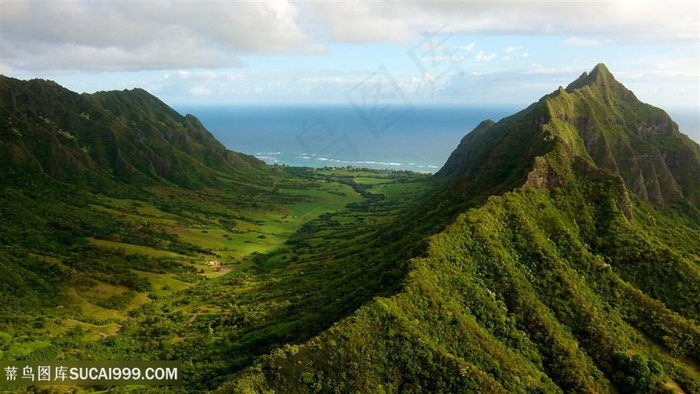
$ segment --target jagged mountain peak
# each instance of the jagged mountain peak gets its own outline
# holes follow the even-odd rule
[[[611,82],[618,83],[612,74],[604,63],[599,63],[592,69],[590,73],[585,71],[581,74],[581,76],[567,86],[566,90],[569,91],[587,85],[603,85]]]
[[[585,71],[582,74],[579,78],[571,84],[581,81],[590,83],[591,81],[595,81],[599,82],[614,77],[610,71],[604,63],[598,63],[591,71],[590,73]]]
[[[465,137],[442,169],[436,174],[436,178],[452,178],[465,194],[491,194],[503,192],[527,184],[543,187],[555,187],[562,184],[576,172],[588,174],[606,171],[613,177],[619,177],[629,191],[656,206],[685,200],[695,207],[700,207],[700,146],[679,131],[676,123],[662,110],[639,101],[633,93],[616,80],[604,64],[600,63],[589,73],[584,73],[564,89],[560,88],[522,111],[493,124],[482,124]]]
[[[626,101],[638,101],[634,93],[625,87],[622,83],[618,82],[614,76],[604,63],[599,63],[589,72],[583,72],[581,76],[566,87],[565,91],[571,93],[579,89],[587,87],[596,89],[601,89],[606,93],[605,96],[610,102],[612,97]]]

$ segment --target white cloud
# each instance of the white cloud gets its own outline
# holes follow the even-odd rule
[[[190,90],[190,94],[193,96],[203,96],[210,95],[212,90],[208,87],[203,85],[195,85],[197,86],[193,86]]]
[[[424,72],[423,76],[422,78],[412,77],[410,82],[398,81],[397,84],[404,94],[418,94],[432,97],[435,95],[436,89],[440,86],[441,82],[429,72]]]
[[[100,89],[112,88],[110,78],[129,76],[129,86],[135,86],[129,71],[168,70],[138,74],[138,85],[174,101],[197,100],[271,101],[344,100],[344,92],[363,82],[373,68],[386,63],[401,88],[411,95],[440,99],[441,95],[463,93],[465,98],[477,100],[480,92],[496,100],[497,93],[510,100],[513,91],[523,86],[535,98],[587,70],[598,61],[605,61],[616,74],[638,84],[640,96],[696,103],[698,86],[698,5],[696,1],[668,1],[661,4],[649,1],[617,0],[594,2],[471,1],[427,2],[361,1],[347,2],[276,0],[265,1],[119,0],[81,1],[0,0],[0,73],[46,77],[72,75],[72,81],[100,80]],[[334,50],[302,72],[308,58],[302,56],[284,57],[280,54],[323,54],[327,47]],[[640,61],[641,57],[668,53],[668,58]],[[533,59],[548,62],[539,68],[530,67]],[[609,43],[628,44],[622,52]],[[532,76],[535,86],[521,82]],[[471,41],[487,37],[478,47]],[[346,49],[355,56],[338,56]],[[508,34],[522,37],[509,42]],[[245,63],[263,66],[248,69]],[[377,42],[400,43],[398,47]],[[406,51],[417,44],[417,51]],[[575,46],[587,46],[585,52]],[[689,59],[680,65],[680,57]],[[408,54],[419,51],[413,59]],[[497,69],[503,73],[489,75]]]
[[[470,72],[460,77],[455,76],[443,84],[440,98],[453,97],[463,103],[517,103],[526,104],[537,100],[544,95],[556,90],[557,86],[566,86],[577,78],[585,71],[590,71],[593,65],[584,63],[558,66],[536,65],[494,71],[490,69],[484,72]],[[607,64],[617,80],[633,91],[640,100],[665,109],[672,109],[677,107],[697,109],[700,105],[700,71],[697,58],[691,57],[678,58],[676,54],[642,56],[638,58],[618,60]]]
[[[431,62],[440,64],[438,63],[448,62],[452,64],[458,64],[466,61],[469,57],[462,55],[450,55],[448,56],[444,55],[439,56],[425,57],[421,58],[421,60],[426,63]]]
[[[490,53],[488,54],[483,51],[479,51],[474,57],[475,60],[480,61],[490,61],[496,58],[498,56],[494,53]]]
[[[297,24],[298,11],[295,6],[284,0],[260,2],[208,2],[204,3],[169,1],[122,2],[118,1],[88,2],[70,0],[57,2],[32,1],[0,3],[2,62],[14,67],[29,70],[81,70],[108,71],[185,68],[220,68],[240,65],[239,55],[250,53],[315,52],[323,50],[323,46],[313,43]]]
[[[328,45],[340,42],[359,44],[382,41],[405,44],[419,41],[423,36],[438,33],[442,35],[488,34],[551,35],[570,37],[567,42],[573,45],[589,45],[612,38],[617,42],[631,41],[646,43],[667,40],[698,40],[698,3],[691,0],[666,1],[663,5],[650,1],[617,0],[594,2],[471,1],[429,2],[396,2],[392,1],[344,2],[276,0],[262,1],[244,1],[226,0],[201,2],[174,0],[134,1],[94,1],[66,0],[57,2],[47,1],[0,1],[0,22],[3,28],[0,40],[2,70],[64,71],[68,70],[113,71],[238,67],[244,62],[240,59],[248,54],[323,53]],[[507,55],[521,48],[513,46],[506,48]],[[475,47],[473,43],[460,48],[469,52]]]
[[[324,32],[331,40],[358,44],[379,41],[389,41],[405,43],[417,38],[413,27],[421,24],[422,16],[414,4],[403,4],[379,2],[321,2],[306,3],[305,8],[316,16],[314,22],[323,25]]]
[[[529,68],[520,72],[525,76],[532,75],[544,75],[565,76],[574,75],[577,73],[581,73],[584,71],[589,71],[587,66],[575,66],[553,67],[547,67],[540,65],[534,65]]]
[[[350,74],[336,75],[332,73],[322,74],[310,71],[306,72],[272,71],[267,72],[248,70],[244,70],[239,72],[221,71],[191,71],[181,70],[164,75],[160,84],[155,86],[151,89],[152,93],[169,100],[196,100],[205,96],[207,102],[229,102],[233,101],[254,102],[273,99],[277,101],[303,101],[311,98],[336,97],[343,97],[342,92],[363,81],[366,75],[362,74]]]
[[[594,46],[599,45],[599,41],[595,39],[589,39],[577,37],[569,37],[563,42],[568,45],[581,46]]]
[[[176,71],[161,76],[161,83],[149,85],[148,90],[167,102],[174,103],[182,102],[189,103],[205,102],[210,103],[231,103],[235,102],[252,103],[256,102],[273,103],[312,103],[319,102],[348,104],[346,92],[355,91],[361,85],[375,93],[380,93],[395,98],[396,92],[388,85],[384,75],[359,71],[334,72],[302,71],[257,71],[244,69],[240,72],[216,71]],[[452,73],[440,76],[425,71],[421,76],[412,75],[391,75],[392,81],[402,94],[409,96],[411,100],[430,100],[438,95],[450,80]]]
[[[671,53],[666,55],[651,54],[623,60],[615,68],[609,67],[615,76],[637,95],[638,99],[663,108],[670,107],[681,107],[700,108],[700,65],[697,56],[684,56],[678,53]]]
[[[460,102],[467,103],[517,104],[524,106],[536,101],[543,96],[556,90],[557,86],[561,85],[565,86],[579,76],[585,68],[574,68],[570,69],[566,67],[558,68],[535,67],[522,69],[514,68],[495,71],[491,69],[484,72],[471,72],[462,77],[454,77],[446,83],[441,92],[444,97],[453,97]]]
[[[506,34],[600,36],[614,37],[619,40],[652,41],[698,39],[698,3],[692,0],[676,0],[664,2],[623,0],[581,2],[577,1],[549,2],[517,1],[502,1],[486,2],[466,0],[445,2],[393,2],[383,1],[361,2],[313,2],[300,4],[300,9],[311,10],[318,20],[323,22],[330,40],[358,43],[382,40],[400,42],[418,39],[422,33],[436,32],[466,34]]]

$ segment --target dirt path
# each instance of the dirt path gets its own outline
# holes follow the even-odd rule
[[[200,306],[197,310],[191,317],[188,321],[188,323],[192,323],[203,311],[203,308],[201,307]]]

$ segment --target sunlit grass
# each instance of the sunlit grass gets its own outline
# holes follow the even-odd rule
[[[184,257],[170,251],[161,250],[146,246],[125,243],[99,239],[89,238],[89,240],[93,245],[106,248],[111,248],[124,251],[126,253],[141,254],[152,257],[174,257]]]

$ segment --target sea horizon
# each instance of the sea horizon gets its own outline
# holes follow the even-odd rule
[[[396,103],[367,107],[345,104],[238,104],[182,105],[173,107],[180,113],[194,115],[227,149],[255,156],[269,164],[310,167],[355,167],[435,173],[442,167],[461,140],[481,122],[488,119],[496,121],[522,110],[527,105],[517,104],[407,104]],[[700,141],[700,113],[696,110],[675,108],[667,111],[678,124],[681,130],[696,142]]]

